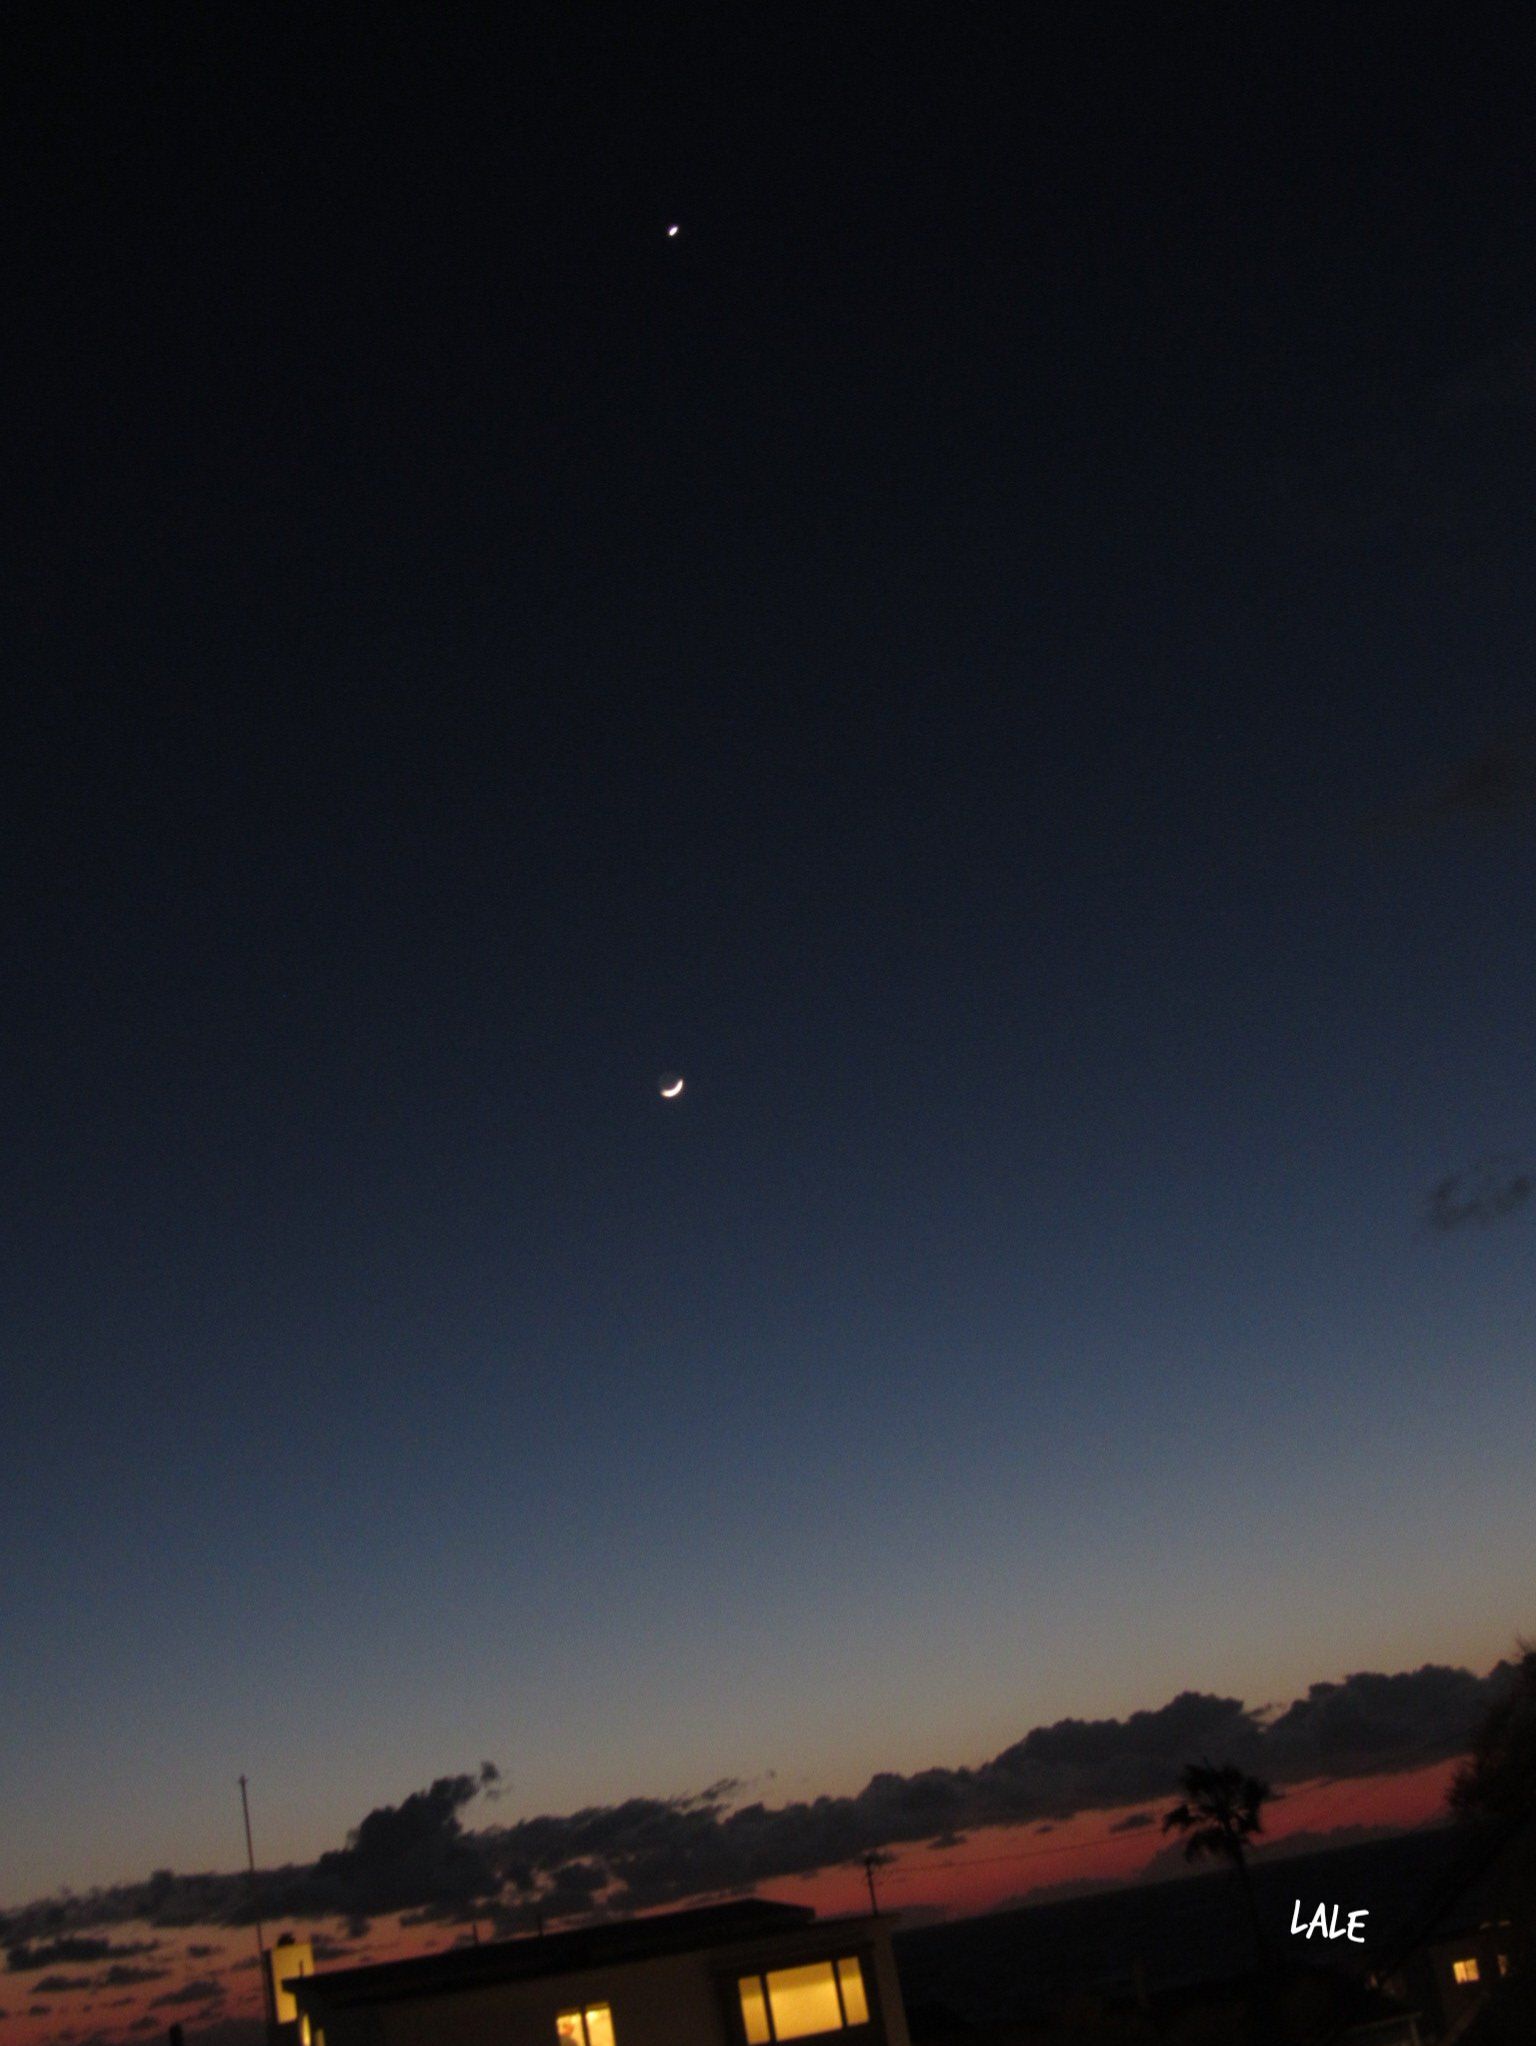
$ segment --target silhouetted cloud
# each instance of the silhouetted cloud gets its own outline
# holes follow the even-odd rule
[[[225,1993],[223,1986],[211,1977],[194,1979],[174,1990],[163,1993],[151,2001],[149,2009],[177,2008],[193,2004],[204,2004],[221,2000]]]
[[[1470,1221],[1486,1225],[1524,1206],[1536,1183],[1531,1171],[1519,1158],[1506,1154],[1483,1159],[1464,1171],[1445,1176],[1430,1192],[1425,1215],[1432,1227],[1448,1232]]]
[[[1144,1829],[1153,1826],[1156,1822],[1153,1815],[1147,1812],[1135,1812],[1113,1823],[1109,1829],[1111,1834],[1122,1834]]]
[[[479,1845],[465,1836],[459,1814],[480,1792],[496,1786],[500,1773],[487,1761],[477,1774],[438,1778],[427,1790],[411,1794],[400,1805],[375,1807],[351,1834],[346,1847],[320,1856],[310,1882],[287,1886],[278,1893],[279,1908],[288,1915],[334,1913],[363,1917],[441,1902],[466,1903],[495,1896],[502,1887],[502,1877]]]
[[[1462,1751],[1489,1697],[1500,1681],[1499,1670],[1480,1680],[1465,1670],[1427,1665],[1416,1672],[1394,1674],[1358,1673],[1339,1683],[1319,1682],[1269,1725],[1264,1736],[1261,1773],[1280,1783],[1330,1776],[1361,1776],[1404,1767],[1417,1759],[1430,1762]]]
[[[402,1914],[410,1924],[487,1925],[501,1935],[569,1917],[619,1913],[697,1898],[745,1893],[766,1881],[805,1876],[908,1844],[950,1842],[981,1827],[1032,1824],[1042,1833],[1080,1813],[1154,1804],[1177,1795],[1178,1775],[1188,1761],[1208,1755],[1279,1783],[1396,1771],[1463,1752],[1503,1665],[1487,1679],[1435,1665],[1393,1675],[1363,1672],[1315,1685],[1285,1709],[1247,1707],[1239,1699],[1189,1692],[1123,1719],[1067,1719],[1036,1729],[979,1766],[876,1774],[857,1795],[732,1806],[729,1780],[687,1797],[642,1798],[466,1832],[463,1811],[496,1778],[485,1773],[443,1777],[395,1805],[374,1808],[339,1848],[307,1866],[265,1871],[260,1878],[260,1904],[269,1921],[337,1918],[358,1938],[373,1914]],[[159,1870],[147,1883],[32,1904],[7,1916],[13,1969],[143,1950],[80,1937],[90,1929],[141,1921],[155,1927],[247,1923],[253,1906],[247,1874],[179,1876]],[[1151,1818],[1145,1811],[1118,1821],[1116,1831],[1141,1830]]]
[[[63,1963],[90,1963],[111,1957],[135,1955],[155,1951],[158,1941],[127,1943],[114,1946],[109,1939],[74,1935],[66,1935],[40,1944],[28,1944],[24,1939],[7,1948],[7,1968],[14,1973],[37,1971]],[[23,1914],[13,1914],[13,1919],[19,1920]]]
[[[171,1971],[164,1967],[146,1967],[117,1962],[98,1978],[98,1987],[124,1987],[164,1979]]]
[[[43,1994],[52,1993],[57,1994],[92,1989],[98,1985],[91,1977],[70,1977],[54,1974],[45,1977],[37,1982],[34,1986],[36,1993]]]

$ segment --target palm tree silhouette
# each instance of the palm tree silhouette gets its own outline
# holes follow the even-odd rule
[[[1246,1851],[1248,1842],[1262,1830],[1262,1806],[1275,1795],[1270,1785],[1230,1764],[1216,1766],[1208,1759],[1185,1767],[1180,1780],[1185,1800],[1166,1814],[1162,1823],[1162,1831],[1176,1830],[1186,1835],[1185,1855],[1191,1862],[1204,1855],[1230,1862],[1239,1875],[1249,1913],[1260,1969],[1267,1967],[1270,1956],[1256,1902]]]

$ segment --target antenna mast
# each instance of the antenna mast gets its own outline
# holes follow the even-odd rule
[[[268,2042],[274,2040],[276,2025],[275,1999],[271,1974],[267,1961],[260,1910],[256,1867],[252,1839],[246,1776],[242,1773],[239,1779],[247,1849],[253,1911],[263,1992],[263,2005]]]

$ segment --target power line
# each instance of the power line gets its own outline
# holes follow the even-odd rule
[[[898,1880],[946,1869],[1007,1863],[1073,1852],[1123,1836],[1112,1831],[1050,1846],[1016,1850],[1001,1854],[961,1857],[928,1863],[917,1869],[887,1868],[883,1880]]]

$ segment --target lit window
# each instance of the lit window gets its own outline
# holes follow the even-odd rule
[[[838,1960],[837,1971],[842,1997],[846,2024],[850,2026],[862,2025],[868,2022],[868,2009],[859,1961],[854,1957],[846,1957]]]
[[[768,1973],[766,1980],[775,2038],[780,2041],[790,2041],[842,2028],[841,2006],[832,1962],[824,1961]]]
[[[867,1998],[859,1960],[851,1956],[821,1962],[740,1978],[738,1986],[747,2046],[771,2046],[771,2042],[790,2042],[869,2023]]]
[[[762,1980],[757,1975],[740,1979],[739,1988],[747,2046],[768,2046],[772,2038]]]
[[[1500,1952],[1497,1956],[1497,1965],[1499,1976],[1507,1976],[1510,1971],[1509,1956]]]
[[[616,2046],[610,2005],[603,2003],[560,2013],[557,2017],[557,2036],[563,2046]]]
[[[1474,1956],[1454,1961],[1452,1965],[1453,1979],[1459,1984],[1475,1984],[1480,1978],[1479,1962]]]

